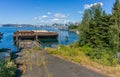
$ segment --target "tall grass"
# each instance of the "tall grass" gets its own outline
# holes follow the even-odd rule
[[[108,75],[112,77],[120,77],[120,65],[116,63],[118,62],[116,58],[107,53],[109,51],[104,52],[104,53],[101,51],[103,50],[98,50],[103,53],[96,52],[92,53],[92,50],[94,50],[88,47],[79,47],[77,43],[76,43],[68,46],[59,46],[55,48],[47,48],[45,49],[47,53],[57,56],[66,60],[67,60],[78,63],[86,67],[90,68],[94,70],[96,70],[100,72]]]

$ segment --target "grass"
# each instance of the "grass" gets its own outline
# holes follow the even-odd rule
[[[48,76],[46,77],[51,77],[51,75],[50,75],[47,67],[46,62],[43,55],[42,50],[40,47],[32,47],[34,48],[24,49],[23,49],[21,53],[22,53],[22,59],[23,63],[20,67],[21,72],[22,70],[22,75],[25,77],[29,76],[34,77],[38,76],[41,77],[42,75],[42,71],[41,73],[42,69],[41,67],[44,67],[46,75]],[[35,70],[37,73],[36,75],[34,72]],[[31,73],[28,73],[29,72]]]
[[[45,49],[47,53],[57,56],[66,60],[68,60],[82,65],[86,67],[97,71],[105,74],[111,77],[120,77],[120,65],[119,64],[115,66],[106,66],[98,62],[93,60],[88,56],[86,55],[82,48],[78,47],[78,45],[76,44],[72,45],[66,46],[59,46],[55,48],[47,48]]]
[[[11,58],[5,58],[1,60],[0,61],[0,77],[14,77],[15,75],[16,67],[15,63],[11,60],[9,59]]]

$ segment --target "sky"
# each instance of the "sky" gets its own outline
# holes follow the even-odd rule
[[[71,21],[74,22],[79,22],[81,21],[83,16],[84,10],[89,8],[97,3],[100,3],[102,7],[107,13],[111,13],[113,5],[113,3],[116,1],[114,0],[0,0],[0,24],[43,24],[58,23],[66,23]]]

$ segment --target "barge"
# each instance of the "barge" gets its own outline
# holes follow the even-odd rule
[[[58,39],[58,33],[56,32],[52,32],[44,30],[20,30],[22,31],[18,31],[14,32],[13,37],[14,41],[19,39],[20,40],[34,40],[47,39]]]

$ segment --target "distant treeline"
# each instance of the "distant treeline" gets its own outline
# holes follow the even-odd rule
[[[3,24],[2,27],[33,27],[35,25],[27,24]]]
[[[74,29],[78,29],[80,27],[77,25],[70,25],[68,28],[69,30]]]

